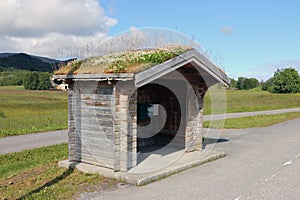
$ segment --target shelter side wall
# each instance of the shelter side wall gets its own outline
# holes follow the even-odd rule
[[[114,168],[114,148],[113,144],[114,140],[113,124],[113,117],[114,99],[113,86],[109,85],[105,82],[91,81],[76,81],[74,84],[74,88],[72,94],[71,111],[69,111],[72,115],[73,120],[68,121],[70,125],[73,125],[74,129],[69,136],[70,140],[69,144],[73,150],[70,153],[70,159],[77,161],[98,165],[110,168]]]

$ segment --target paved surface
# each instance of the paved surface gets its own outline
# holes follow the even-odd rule
[[[300,119],[296,119],[269,127],[238,132],[234,133],[226,132],[222,133],[222,137],[230,140],[214,144],[207,144],[207,148],[213,147],[213,149],[225,151],[228,156],[219,160],[199,166],[142,187],[128,186],[112,191],[91,194],[87,196],[83,196],[81,199],[114,199],[130,200],[141,199],[145,200],[150,199],[222,199],[242,200],[240,199],[299,199],[300,193],[300,175],[299,171],[300,167]],[[211,132],[211,137],[215,134]]]
[[[275,110],[261,111],[251,112],[233,113],[222,114],[206,115],[204,117],[204,121],[215,120],[223,119],[227,118],[236,118],[250,116],[260,115],[269,114],[278,114],[283,113],[296,112],[300,112],[300,108],[293,108],[289,109],[283,109]]]
[[[69,162],[68,160],[59,161],[58,164],[59,167],[70,168],[75,168],[83,172],[88,173],[97,173],[109,178],[112,178],[136,185],[143,185],[148,184],[154,181],[160,180],[164,177],[189,169],[193,167],[201,165],[210,161],[216,160],[224,157],[227,155],[223,152],[201,150],[203,151],[195,151],[188,153],[184,153],[184,151],[177,148],[175,148],[175,152],[169,153],[166,155],[157,155],[158,152],[151,154],[152,158],[148,158],[131,169],[127,172],[116,172],[111,169],[84,163],[73,162]],[[166,152],[166,150],[163,150],[162,153]]]
[[[4,154],[13,152],[17,152],[22,151],[27,149],[31,149],[40,147],[53,145],[67,142],[67,130],[61,130],[59,131],[54,131],[39,133],[22,135],[18,136],[13,136],[2,138],[0,140],[0,154]]]

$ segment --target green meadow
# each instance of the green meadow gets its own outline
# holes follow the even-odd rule
[[[300,112],[293,112],[289,113],[275,114],[264,115],[250,116],[246,117],[234,118],[222,120],[205,121],[202,126],[206,128],[221,129],[236,129],[255,128],[264,127],[273,125],[279,123],[298,118],[300,118]]]
[[[67,111],[68,107],[67,102],[67,92],[55,91],[30,91],[26,90],[21,86],[10,86],[6,87],[0,87],[0,137],[30,133],[63,129],[67,129],[67,117],[68,113]]]
[[[266,91],[262,91],[259,87],[251,90],[225,90],[226,95],[227,113],[246,112],[260,111],[267,110],[283,109],[290,108],[295,108],[300,107],[300,93],[284,94],[272,94]],[[207,93],[204,100],[204,114],[209,114],[212,112],[211,105],[211,100],[210,93]],[[220,98],[219,102],[223,103],[224,99]]]

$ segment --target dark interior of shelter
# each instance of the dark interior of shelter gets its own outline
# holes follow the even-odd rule
[[[137,132],[137,152],[148,152],[157,150],[163,147],[171,142],[174,138],[178,132],[180,125],[181,117],[181,113],[180,104],[174,93],[168,88],[158,84],[148,84],[139,88],[137,94],[137,125],[141,127],[149,125],[150,121],[156,117],[159,119],[163,119],[162,115],[164,114],[166,116],[164,125],[154,134],[149,137],[141,137],[141,133]],[[159,105],[164,108],[165,112],[163,114],[162,108],[157,106]]]

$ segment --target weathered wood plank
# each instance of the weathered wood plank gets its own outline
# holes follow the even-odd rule
[[[90,147],[77,147],[76,149],[76,153],[80,154],[93,155],[101,157],[111,159],[109,158],[113,158],[114,154],[114,150],[112,148],[111,151],[105,151],[105,149],[96,149],[89,146]]]
[[[74,160],[77,161],[79,161],[89,163],[91,164],[103,166],[109,168],[113,168],[113,160],[106,159],[104,160],[103,158],[94,156],[86,155],[83,155],[79,156],[74,156]]]
[[[92,143],[105,144],[113,143],[114,135],[112,134],[105,134],[105,132],[92,132],[86,133],[86,130],[84,133],[86,134],[83,134],[79,136],[81,140],[89,140],[88,142]]]
[[[110,107],[98,107],[88,106],[83,105],[79,106],[75,106],[77,107],[74,109],[79,110],[84,113],[85,112],[94,112],[92,111],[97,112],[108,113],[112,113],[112,110],[114,110]]]
[[[82,129],[79,131],[89,131],[108,134],[113,134],[112,127],[107,127],[95,125],[89,124],[82,124],[80,129]]]
[[[114,105],[114,101],[112,100],[108,100],[96,99],[92,99],[90,100],[82,100],[82,102],[81,106],[91,106],[102,107],[100,106],[113,107]]]
[[[108,101],[113,101],[114,99],[114,95],[112,94],[81,94],[81,99],[84,100],[93,100]]]
[[[82,126],[86,125],[90,125],[102,127],[113,127],[114,121],[111,119],[107,120],[103,121],[105,120],[89,119],[91,120],[87,119],[82,119],[78,118],[77,120],[76,118],[75,124],[78,125]]]

